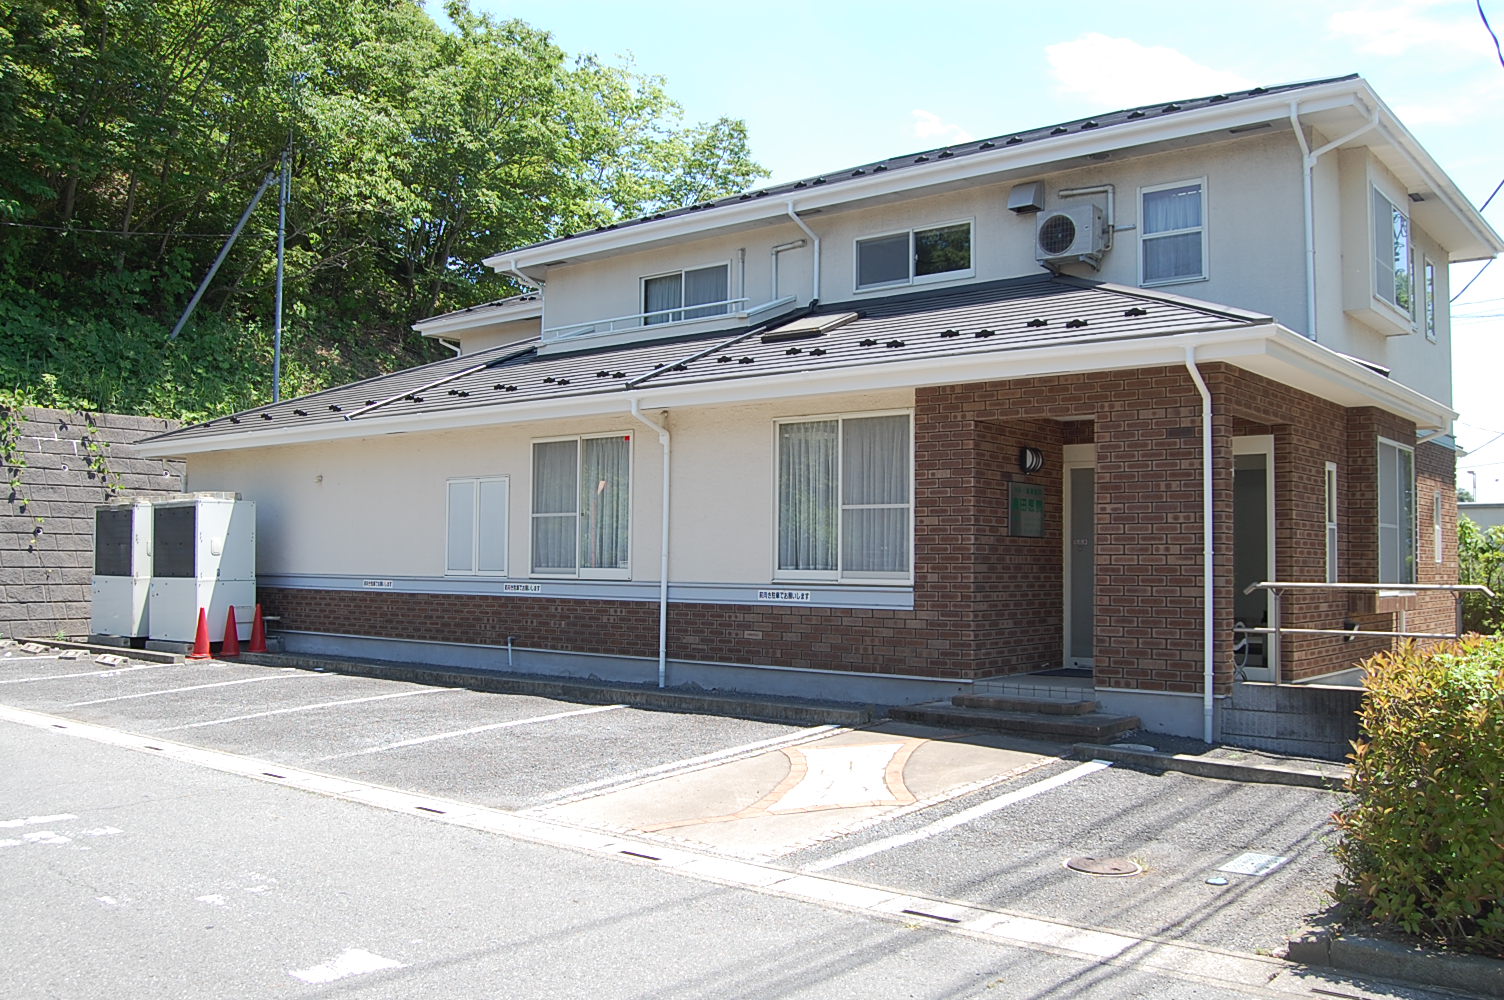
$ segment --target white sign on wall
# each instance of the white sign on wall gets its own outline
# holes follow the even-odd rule
[[[758,590],[758,602],[791,603],[810,603],[812,599],[812,592],[805,590]]]

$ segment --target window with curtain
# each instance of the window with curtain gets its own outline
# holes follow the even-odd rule
[[[1141,193],[1140,252],[1143,285],[1202,279],[1206,277],[1204,209],[1204,190],[1201,181],[1146,188]]]
[[[533,447],[532,573],[542,575],[624,578],[629,566],[630,474],[630,435],[612,435],[535,443]]]
[[[862,289],[963,277],[972,271],[972,223],[963,222],[857,240],[855,248],[857,289]]]
[[[1403,312],[1411,314],[1413,307],[1413,286],[1409,221],[1399,208],[1375,188],[1372,193],[1373,211],[1375,295]]]
[[[644,325],[655,325],[729,313],[729,265],[721,264],[708,267],[677,272],[643,279],[643,299]]]
[[[901,580],[911,576],[912,526],[912,475],[910,417],[905,414],[789,422],[778,424],[777,572],[786,579]]]
[[[1414,583],[1416,568],[1416,511],[1414,457],[1412,449],[1380,438],[1378,449],[1379,583]]]
[[[509,482],[506,477],[452,479],[447,482],[447,527],[445,572],[452,575],[505,575],[507,571],[507,522]]]

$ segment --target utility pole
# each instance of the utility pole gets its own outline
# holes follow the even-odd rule
[[[285,248],[286,211],[290,195],[290,150],[291,144],[289,139],[289,146],[282,153],[277,236],[276,282],[275,293],[274,376],[273,391],[273,402],[280,402],[280,387],[283,315],[283,288]]]

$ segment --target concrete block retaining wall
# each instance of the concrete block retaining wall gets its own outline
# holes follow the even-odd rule
[[[89,460],[100,455],[119,496],[154,498],[182,491],[184,470],[181,462],[135,458],[128,445],[145,437],[176,428],[177,422],[156,418],[27,407],[19,449],[26,465],[19,467],[19,489],[7,485],[17,466],[5,466],[6,502],[0,509],[0,636],[81,637],[89,633],[95,507],[110,500],[113,491]]]
[[[1220,739],[1225,744],[1280,753],[1342,761],[1350,752],[1352,742],[1360,736],[1358,712],[1361,706],[1363,692],[1361,688],[1314,685],[1277,685],[1245,681],[1235,685],[1232,695],[1220,710]]]

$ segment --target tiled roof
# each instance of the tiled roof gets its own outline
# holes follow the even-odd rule
[[[1053,140],[1065,136],[1095,131],[1199,109],[1226,105],[1270,95],[1286,93],[1359,78],[1356,73],[1345,76],[1273,86],[1142,106],[1076,120],[894,157],[791,182],[741,193],[706,202],[567,235],[517,248],[516,252],[565,242],[582,236],[640,225],[662,219],[683,216],[761,198],[790,196],[825,186],[834,185],[885,172],[915,168],[926,164],[985,153],[993,150]]]
[[[1268,317],[1154,293],[1065,276],[1042,275],[817,308],[817,316],[856,315],[833,329],[792,339],[778,333],[779,324],[806,314],[802,309],[759,327],[595,350],[538,354],[538,339],[464,355],[186,427],[150,440],[183,441],[228,435],[253,437],[266,431],[360,425],[379,435],[384,420],[483,408],[525,407],[530,403],[602,395],[638,389],[914,363],[942,357],[984,356],[1021,349],[1053,348],[1253,326],[1270,322]]]
[[[535,292],[528,292],[465,307],[440,314],[425,317],[417,322],[419,326],[437,321],[501,307],[515,305],[531,301],[541,301],[541,296]]]

